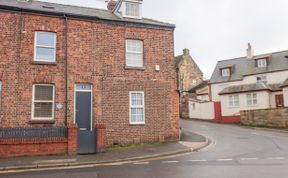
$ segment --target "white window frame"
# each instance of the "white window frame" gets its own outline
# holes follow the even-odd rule
[[[229,107],[239,107],[240,106],[239,95],[229,95],[228,98],[228,103]]]
[[[201,95],[201,100],[204,101],[208,101],[209,99],[208,100],[208,95]]]
[[[53,63],[56,62],[56,55],[57,45],[56,47],[57,41],[57,37],[56,33],[52,32],[42,31],[37,31],[35,32],[34,41],[34,61],[39,62],[49,62]],[[50,46],[40,45],[37,44],[38,33],[42,33],[53,34],[54,36],[54,46]],[[37,59],[37,47],[52,49],[54,49],[54,56],[53,60],[39,59]]]
[[[32,91],[32,113],[31,111],[32,115],[32,120],[54,120],[55,110],[55,86],[51,84],[33,84]],[[52,101],[40,100],[35,100],[35,86],[52,86],[53,88],[53,99]],[[35,112],[34,107],[35,109],[35,103],[52,103],[52,117],[34,117]]]
[[[76,96],[77,92],[86,92],[91,93],[91,111],[90,126],[90,131],[94,130],[93,129],[93,122],[94,124],[93,117],[93,86],[92,84],[82,83],[76,83],[78,84],[74,84],[74,114],[73,123],[76,124]],[[78,87],[79,85],[90,86],[90,89],[85,89],[87,88],[81,89],[77,89],[77,85]]]
[[[125,63],[126,67],[137,68],[143,68],[144,66],[144,42],[141,40],[139,40],[127,39],[125,43],[126,43],[126,51],[125,53],[126,57],[125,61],[126,59]],[[128,64],[128,53],[137,54],[139,55],[140,53],[142,56],[142,65],[140,66],[141,65],[136,65]],[[129,51],[128,48],[128,43],[132,41],[142,42],[141,43],[142,47],[142,51],[141,52],[137,51]]]
[[[287,107],[288,107],[288,88],[286,87],[284,88],[283,89],[284,102],[284,106]]]
[[[123,3],[122,6],[122,12],[123,12],[122,16],[128,18],[141,19],[142,17],[142,4],[138,2],[130,1]],[[139,15],[140,16],[137,16],[127,15],[127,10],[126,8],[127,4],[134,4],[138,5]]]
[[[229,68],[225,68],[221,69],[221,75],[224,77],[230,76],[231,74],[231,72]]]
[[[257,66],[258,68],[262,68],[267,67],[267,63],[266,59],[257,59]]]
[[[257,106],[258,104],[258,97],[257,93],[250,93],[246,94],[246,102],[247,106]],[[249,104],[249,101],[251,101],[251,104]]]
[[[145,124],[145,96],[143,91],[130,91],[129,94],[129,121],[130,125],[140,125]],[[132,108],[142,108],[143,110],[143,122],[132,122],[132,111],[131,113]],[[132,107],[132,94],[142,94],[143,101],[142,103],[144,104],[140,105],[133,105]]]

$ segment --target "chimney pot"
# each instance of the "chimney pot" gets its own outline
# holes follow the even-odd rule
[[[117,1],[113,0],[109,0],[107,5],[107,9],[110,11],[113,11],[117,3]]]
[[[184,50],[183,48],[183,54],[185,55],[189,55],[190,53],[189,49],[185,48]]]
[[[254,55],[253,53],[253,49],[250,43],[248,43],[247,54],[247,59],[252,59]]]

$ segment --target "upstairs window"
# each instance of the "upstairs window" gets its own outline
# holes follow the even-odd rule
[[[257,82],[267,84],[268,83],[267,78],[266,76],[259,76],[261,77],[257,77]]]
[[[225,69],[221,69],[221,74],[223,77],[228,76],[230,76],[231,75],[230,68],[223,68]]]
[[[143,60],[143,41],[137,40],[126,40],[126,66],[129,67],[133,67],[140,68],[144,67]]]
[[[258,68],[267,67],[267,60],[265,59],[257,59],[256,62],[256,64]]]
[[[53,120],[54,118],[54,96],[55,98],[54,91],[54,87],[53,85],[41,84],[35,84],[37,85],[33,85],[33,94],[32,113],[32,119],[39,120]]]
[[[145,124],[145,115],[144,92],[140,91],[132,91],[134,92],[130,92],[130,112],[129,110],[130,116],[130,124]]]
[[[247,106],[254,106],[258,104],[257,95],[258,94],[254,93],[252,94],[247,94],[246,96],[247,102]]]
[[[56,33],[49,32],[45,32],[39,31],[40,32],[35,32],[35,42],[34,57],[34,61],[43,62],[56,62]]]
[[[140,18],[141,16],[141,9],[140,7],[142,6],[138,3],[126,2],[125,5],[125,15],[124,15],[125,17]]]

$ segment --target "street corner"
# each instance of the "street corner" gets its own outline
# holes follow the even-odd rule
[[[182,130],[181,133],[181,137],[179,143],[189,148],[190,148],[191,151],[198,151],[204,148],[209,146],[212,142],[210,139],[203,135],[195,133],[190,131],[184,130]]]

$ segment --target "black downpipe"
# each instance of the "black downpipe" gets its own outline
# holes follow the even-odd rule
[[[64,31],[65,35],[65,68],[66,66],[65,71],[65,86],[66,84],[65,89],[66,91],[65,92],[66,96],[65,94],[65,124],[67,127],[68,119],[68,18],[65,13],[64,15],[65,23],[65,33]]]

